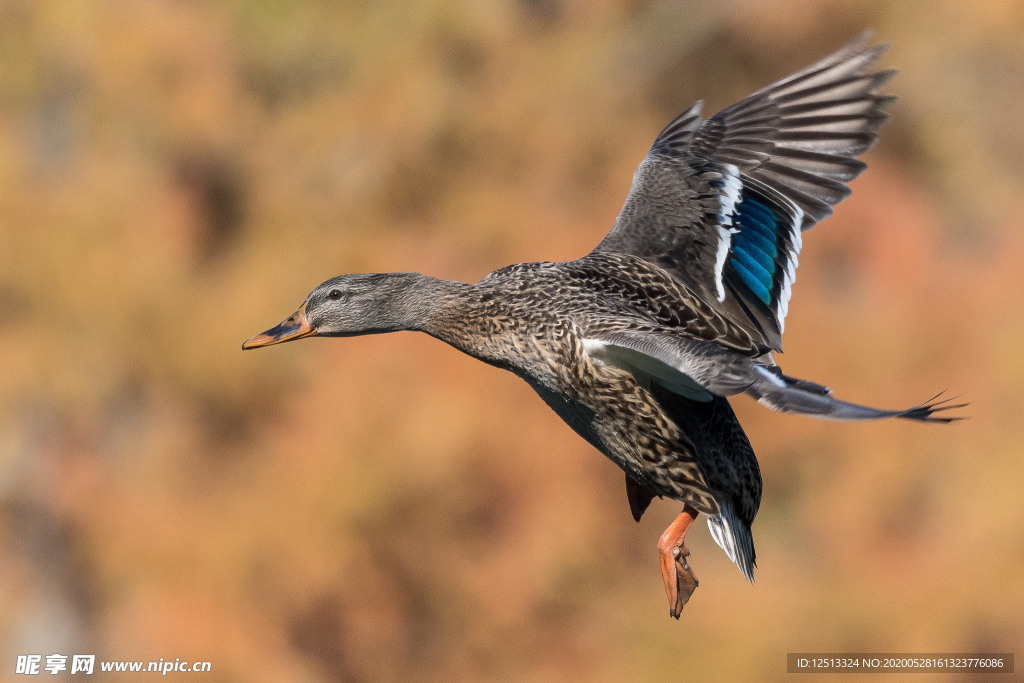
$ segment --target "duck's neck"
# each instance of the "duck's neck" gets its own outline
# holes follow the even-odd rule
[[[418,322],[405,328],[424,332],[472,356],[488,362],[502,364],[493,352],[494,348],[495,326],[500,316],[496,315],[496,301],[488,288],[481,285],[456,281],[442,280],[424,276],[415,285],[415,297],[423,308],[411,317]]]
[[[399,276],[410,278],[402,283],[401,290],[392,296],[386,310],[380,312],[389,318],[387,331],[398,331],[402,330],[419,331],[444,339],[444,331],[450,326],[458,311],[471,306],[473,285],[459,281],[440,279],[418,273],[410,273]]]

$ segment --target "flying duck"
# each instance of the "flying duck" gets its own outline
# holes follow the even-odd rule
[[[242,344],[248,350],[312,336],[353,336],[407,330],[423,331],[482,361],[522,377],[569,426],[624,471],[628,506],[637,522],[656,495],[682,502],[682,511],[660,538],[657,548],[671,615],[677,619],[698,583],[690,566],[684,536],[699,513],[706,516],[713,538],[751,582],[756,560],[751,530],[763,487],[756,457],[726,397],[745,393],[772,410],[842,421],[902,418],[925,422],[952,422],[946,411],[963,406],[935,399],[907,410],[883,410],[838,400],[827,386],[785,375],[776,363],[804,232],[832,214],[833,206],[851,194],[846,184],[866,168],[856,157],[872,146],[892,98],[877,93],[895,71],[869,71],[885,46],[871,47],[868,33],[847,46],[704,120],[700,101],[671,121],[656,139],[634,174],[631,188],[613,228],[590,254],[573,261],[522,263],[500,268],[474,283],[442,280],[417,273],[353,274],[334,277],[316,287],[293,316]]]

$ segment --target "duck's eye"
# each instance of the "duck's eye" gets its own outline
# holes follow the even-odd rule
[[[331,289],[328,294],[328,299],[336,301],[342,299],[343,295],[339,289]]]

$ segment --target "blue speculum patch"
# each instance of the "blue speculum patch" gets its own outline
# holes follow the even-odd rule
[[[770,206],[758,198],[748,196],[737,205],[734,225],[739,231],[732,236],[731,258],[730,264],[745,286],[759,299],[768,306],[772,304],[772,294],[777,266],[776,260],[779,250],[777,246],[779,219]]]
[[[764,287],[755,275],[748,270],[740,263],[733,261],[732,267],[750,291],[754,293],[762,302],[770,305],[771,298],[770,291]]]

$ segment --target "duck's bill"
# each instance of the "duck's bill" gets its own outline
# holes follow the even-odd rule
[[[242,345],[243,350],[258,348],[311,336],[317,336],[317,330],[310,325],[306,316],[306,303],[294,314],[278,325],[251,338]]]

